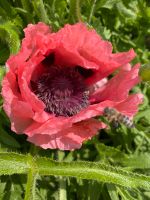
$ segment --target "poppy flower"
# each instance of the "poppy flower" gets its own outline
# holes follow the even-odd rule
[[[102,39],[94,30],[87,27],[83,23],[79,23],[72,25],[66,25],[56,33],[52,32],[48,26],[41,22],[35,25],[30,24],[24,29],[25,37],[22,42],[20,51],[15,55],[11,55],[6,64],[8,71],[2,83],[2,93],[4,100],[4,109],[8,116],[11,122],[11,129],[18,134],[26,134],[29,141],[45,149],[49,148],[54,149],[71,150],[80,148],[83,141],[89,139],[97,133],[101,128],[105,128],[106,125],[94,117],[102,115],[105,107],[113,107],[123,114],[127,115],[131,119],[137,111],[138,106],[142,101],[142,94],[133,94],[129,95],[129,92],[135,84],[139,82],[138,72],[139,68],[139,63],[132,68],[129,63],[135,56],[134,49],[127,52],[117,53],[112,53],[112,47],[111,43]],[[111,78],[106,78],[115,71],[118,73]]]

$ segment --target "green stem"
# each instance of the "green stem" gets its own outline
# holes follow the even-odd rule
[[[36,191],[36,183],[37,175],[32,169],[30,170],[29,171],[27,175],[27,182],[26,187],[25,196],[24,200],[35,200],[35,197],[36,193],[35,195]]]
[[[76,0],[76,16],[78,21],[81,22],[82,22],[82,19],[80,7],[80,0]]]
[[[57,199],[62,200],[67,200],[66,184],[66,178],[64,177],[59,177],[59,198]],[[63,161],[64,156],[64,152],[60,151],[57,151],[58,162],[59,160],[60,162]]]
[[[66,182],[65,178],[61,177],[59,177],[59,200],[67,200],[67,196],[66,187]]]
[[[91,22],[91,20],[94,13],[94,10],[96,3],[97,0],[93,0],[93,4],[92,5],[91,10],[88,21],[89,25]]]
[[[37,168],[34,161],[34,157],[31,156],[35,156],[37,152],[38,149],[37,149],[35,145],[31,145],[30,149],[30,153],[27,158],[28,164],[32,167],[28,170],[27,177],[27,182],[26,187],[25,196],[24,200],[35,200],[36,198],[36,182],[38,174],[37,173]]]

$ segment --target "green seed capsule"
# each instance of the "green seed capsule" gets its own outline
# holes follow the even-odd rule
[[[149,82],[150,84],[150,63],[149,63],[145,64],[145,65],[141,67],[139,74],[142,80],[142,81],[147,82]]]

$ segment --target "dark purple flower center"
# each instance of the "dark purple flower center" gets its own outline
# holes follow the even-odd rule
[[[31,84],[32,88],[34,92],[38,97],[39,99],[43,101],[46,106],[45,111],[51,113],[55,114],[57,116],[63,116],[68,117],[72,116],[76,114],[81,110],[89,105],[89,95],[88,91],[84,82],[84,78],[83,77],[76,68],[72,68],[66,67],[68,68],[53,67],[52,65],[50,72],[46,73],[44,73],[34,84],[34,88],[32,81]]]

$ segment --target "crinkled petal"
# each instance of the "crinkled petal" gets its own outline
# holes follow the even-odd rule
[[[27,128],[34,122],[33,120],[37,121],[38,122],[44,122],[48,120],[50,116],[51,115],[45,112],[46,111],[41,110],[38,112],[33,113],[33,108],[30,100],[28,104],[26,101],[24,101],[21,95],[19,85],[18,87],[18,82],[16,78],[16,75],[11,71],[7,73],[3,81],[2,86],[3,84],[2,91],[2,95],[4,99],[3,107],[5,111],[9,117],[11,121],[12,125],[12,130],[19,133],[22,132],[22,134],[25,130]],[[28,96],[27,89],[25,94]],[[35,102],[36,106],[40,106],[36,103]],[[31,92],[30,89],[29,92]]]
[[[139,103],[140,105],[143,101],[143,95],[141,94],[133,94],[131,95],[124,101],[116,105],[115,108],[120,112],[125,115],[130,116],[128,117],[133,117],[138,111],[138,110]]]
[[[11,114],[10,119],[12,124],[11,127],[12,130],[18,133],[23,133],[27,127],[33,123],[33,120],[32,119],[34,114],[31,107],[30,106],[30,105],[25,102],[16,100],[14,99],[11,106]]]
[[[2,95],[4,100],[3,107],[8,116],[10,117],[11,113],[11,107],[12,101],[15,99],[19,99],[17,98],[21,99],[21,96],[19,92],[18,84],[16,78],[16,77],[12,72],[8,72],[4,78],[2,84],[3,85],[2,90]]]
[[[138,64],[134,66],[130,71],[122,70],[116,75],[111,79],[110,79],[106,85],[103,90],[97,90],[96,93],[91,96],[91,102],[99,102],[107,100],[119,102],[124,100],[128,97],[128,93],[133,86],[137,84],[140,80],[139,81],[138,73],[140,65]]]
[[[113,54],[112,52],[112,48],[111,44],[107,41],[102,40],[100,36],[93,29],[89,29],[82,23],[78,23],[74,25],[67,25],[63,28],[57,33],[57,37],[60,42],[59,46],[58,44],[58,49],[56,49],[56,64],[66,66],[81,66],[87,69],[93,69],[94,71],[94,76],[88,79],[87,83],[91,84],[107,76],[114,71],[114,70],[131,61],[135,56],[133,49],[127,52]]]
[[[89,120],[83,121],[79,123],[75,124],[70,128],[69,129],[65,129],[61,131],[56,134],[42,135],[38,134],[31,136],[33,137],[28,137],[28,141],[32,142],[37,145],[40,146],[45,149],[50,148],[55,149],[68,150],[72,150],[80,148],[82,144],[82,142],[86,140],[91,138],[92,136],[96,134],[98,130],[105,127],[105,125],[97,120],[93,119],[91,119]]]
[[[27,64],[22,65],[19,69],[18,72],[18,80],[20,89],[22,96],[22,97],[26,102],[30,103],[32,107],[35,112],[39,112],[43,111],[45,107],[44,103],[40,100],[38,98],[32,91],[30,87],[29,88],[30,84],[30,81],[31,75],[33,71],[35,68],[35,66],[30,63],[30,65]],[[30,66],[30,69],[29,67]]]
[[[90,119],[90,118],[98,116],[103,115],[103,111],[105,107],[114,107],[117,103],[118,102],[114,102],[112,101],[107,100],[96,104],[90,105],[86,108],[81,111],[76,115],[72,117],[69,119],[67,120],[70,121],[73,123],[74,123],[88,119]]]
[[[29,24],[24,30],[25,34],[25,38],[22,41],[21,49],[18,53],[17,55],[13,55],[9,58],[7,62],[7,65],[14,73],[23,61],[24,62],[30,58],[31,58],[33,54],[42,49],[44,49],[47,44],[45,44],[48,39],[46,36],[51,32],[49,26],[48,26],[41,22],[37,23],[39,24]],[[47,50],[47,48],[46,46],[46,50]]]
[[[126,116],[132,117],[137,113],[138,109],[138,105],[142,103],[143,101],[143,95],[141,94],[131,94],[133,95],[129,95],[124,101],[110,101],[108,100],[101,102],[100,103],[91,105],[87,108],[83,110],[79,113],[71,118],[70,119],[69,121],[73,121],[71,122],[74,123],[84,120],[89,119],[93,117],[100,116],[104,114],[104,112],[103,112],[106,107],[113,107],[117,109],[117,110],[123,114],[128,115]]]
[[[38,50],[42,49],[45,43],[44,40],[48,41],[47,40],[45,36],[46,36],[51,33],[50,27],[41,22],[35,25],[31,24],[30,24],[24,29],[25,35],[25,37],[22,42],[22,45],[20,53],[21,53],[24,59],[24,62],[30,56]]]
[[[34,121],[25,131],[25,135],[26,134],[31,137],[32,136],[37,134],[46,135],[57,134],[55,133],[59,132],[64,129],[72,126],[72,122],[71,121],[69,122],[68,118],[64,117],[56,117],[53,115],[49,115],[49,117],[47,121],[43,122],[39,121],[41,122]]]

